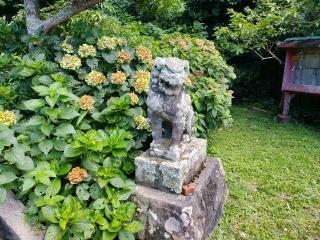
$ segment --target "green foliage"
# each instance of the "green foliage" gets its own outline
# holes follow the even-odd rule
[[[109,82],[105,88],[89,86],[84,80],[85,71],[91,72],[91,62],[87,59],[88,66],[78,72],[79,76],[77,80],[57,64],[47,60],[45,55],[36,51],[23,57],[2,57],[3,68],[9,75],[4,75],[4,82],[11,80],[16,84],[18,90],[24,86],[19,81],[27,82],[29,91],[18,97],[12,99],[4,95],[4,104],[6,108],[13,106],[20,109],[20,113],[16,110],[15,115],[18,122],[13,127],[1,125],[0,138],[1,161],[0,170],[0,199],[2,203],[5,198],[5,188],[17,191],[20,198],[25,201],[27,218],[29,222],[38,226],[49,223],[45,239],[70,239],[74,237],[88,239],[97,238],[102,235],[123,236],[131,237],[142,227],[132,217],[118,215],[114,220],[115,214],[123,205],[127,207],[129,195],[134,191],[134,183],[130,181],[122,170],[123,162],[127,173],[134,156],[133,146],[139,148],[146,139],[147,131],[136,130],[133,118],[135,113],[143,113],[143,109],[137,105],[136,109],[131,106],[131,98],[123,92],[130,91],[128,87],[113,85]],[[87,94],[93,94],[95,98],[95,109],[93,110],[84,107],[87,102],[81,103],[78,97]],[[97,211],[95,202],[99,199],[104,202],[105,209],[111,212],[104,216]],[[118,121],[110,120],[112,115],[121,115],[125,111],[132,113],[122,116],[124,122],[132,124],[122,129],[123,124]],[[80,174],[84,172],[86,177],[79,182],[72,182],[70,174]],[[110,114],[110,118],[95,120],[94,115],[100,113]],[[76,166],[82,166],[82,171],[76,171]],[[131,213],[135,213],[135,207],[131,207]],[[57,60],[62,53],[56,52]],[[104,222],[103,227],[96,222]],[[118,94],[122,96],[110,98]],[[94,220],[98,215],[100,220]]]
[[[299,13],[300,1],[292,0],[288,1],[260,0],[256,2],[256,7],[252,9],[248,7],[245,9],[244,13],[234,11],[233,9],[229,9],[228,13],[229,13],[231,20],[228,26],[218,28],[215,34],[215,36],[219,43],[219,47],[233,54],[238,55],[246,51],[256,51],[262,55],[267,54],[269,55],[278,40],[285,36],[294,33],[296,34],[300,32],[300,27],[299,22],[302,22],[302,17]]]
[[[137,8],[139,12],[143,15],[152,16],[156,18],[157,20],[162,21],[174,18],[180,15],[184,10],[184,1],[182,0],[137,0]]]
[[[41,213],[45,220],[51,223],[46,231],[45,240],[57,239],[74,238],[74,237],[79,239],[84,237],[84,239],[90,239],[94,230],[94,225],[88,219],[90,215],[90,210],[82,208],[81,204],[75,197],[69,196],[65,198],[62,204],[57,204],[54,206],[46,206],[41,208]]]
[[[182,25],[183,24],[191,25],[195,22],[205,23],[206,27],[210,29],[214,27],[225,23],[226,13],[226,9],[231,7],[234,9],[242,9],[241,5],[248,4],[252,4],[252,1],[248,0],[185,0],[185,10],[183,14],[180,18],[176,19],[176,22]]]
[[[62,37],[56,35],[48,36],[22,37],[17,48],[8,45],[8,35],[0,40],[1,48],[6,54],[0,55],[0,106],[1,114],[6,110],[12,110],[0,128],[0,204],[5,200],[6,189],[12,189],[26,205],[25,213],[27,221],[37,227],[48,226],[45,239],[134,239],[134,235],[144,227],[135,218],[136,206],[129,200],[135,186],[131,178],[134,171],[133,159],[147,148],[150,135],[150,127],[147,119],[146,102],[148,83],[153,63],[153,56],[176,56],[190,61],[191,70],[187,88],[191,95],[196,113],[196,134],[204,136],[208,129],[226,125],[232,121],[229,110],[232,94],[227,85],[235,76],[231,67],[226,64],[212,42],[180,33],[169,34],[154,25],[146,26],[140,22],[132,21],[127,25],[106,15],[107,4],[103,4],[98,10],[86,11],[72,19],[67,25],[56,31],[61,33]],[[137,116],[146,122],[141,129],[135,120]],[[29,43],[35,43],[30,54],[25,54],[29,49]],[[19,33],[14,33],[17,39],[21,37]],[[12,30],[12,25],[5,23],[8,28]]]
[[[217,127],[231,123],[231,117],[228,109],[231,103],[231,93],[228,89],[229,81],[235,78],[232,67],[228,66],[220,54],[215,48],[212,42],[188,35],[183,35],[179,33],[167,34],[162,30],[157,30],[154,25],[151,29],[137,22],[133,21],[123,24],[119,21],[115,21],[105,16],[103,12],[98,14],[101,17],[98,25],[93,25],[94,31],[79,35],[77,30],[83,27],[85,23],[80,16],[76,20],[69,23],[67,29],[81,38],[89,39],[96,38],[104,33],[111,34],[122,37],[126,37],[133,46],[137,46],[142,44],[149,47],[152,51],[154,56],[175,56],[189,61],[191,66],[191,73],[190,78],[192,81],[192,85],[189,89],[193,99],[194,107],[197,108],[197,134],[204,136],[208,128]],[[116,120],[120,117],[131,113],[123,109],[120,115],[109,114],[107,109],[93,116],[97,119],[102,118],[106,119],[109,118],[109,123]],[[117,121],[128,125],[123,118]],[[202,102],[206,102],[209,104],[198,104]],[[206,87],[209,84],[211,88]]]
[[[314,35],[319,33],[318,27],[320,23],[318,18],[314,17],[319,14],[319,9],[316,5],[315,1],[309,0],[302,1],[292,0],[257,0],[254,8],[246,7],[243,12],[239,12],[232,9],[227,10],[230,17],[230,23],[226,26],[218,27],[214,35],[218,43],[219,48],[233,55],[238,55],[248,51],[253,51],[261,57],[274,57],[272,52],[273,52],[277,42],[291,36],[304,35]]]
[[[228,10],[230,21],[222,24],[222,26],[216,27],[214,35],[216,44],[219,50],[234,63],[238,77],[231,88],[235,91],[235,98],[239,101],[245,102],[268,101],[271,99],[279,102],[281,93],[280,91],[283,74],[283,65],[278,63],[284,63],[285,51],[276,48],[278,43],[290,37],[295,37],[314,36],[320,34],[319,28],[320,22],[318,17],[320,12],[318,1],[312,0],[256,0],[253,4],[247,3],[247,7],[241,9],[234,7]],[[302,107],[299,116],[304,115],[306,108]],[[315,112],[310,109],[309,116],[310,117],[311,112]],[[315,113],[314,118],[318,118]]]

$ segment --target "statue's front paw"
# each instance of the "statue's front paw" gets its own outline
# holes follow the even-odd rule
[[[179,153],[180,155],[181,151],[181,150],[179,146],[177,145],[172,145],[171,147],[170,145],[169,151],[175,153]]]
[[[181,150],[179,146],[177,145],[174,145],[170,146],[169,150],[166,154],[166,158],[171,160],[176,161],[180,160],[181,156]]]
[[[160,148],[160,143],[153,141],[152,142],[150,145],[151,150],[152,149],[156,149]]]
[[[184,134],[182,138],[183,143],[190,143],[192,138],[189,134]]]

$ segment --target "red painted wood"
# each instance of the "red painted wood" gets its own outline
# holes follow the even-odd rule
[[[304,41],[303,43],[295,42],[286,42],[277,47],[287,48],[287,51],[283,79],[282,85],[283,97],[283,105],[282,114],[278,114],[278,121],[285,123],[289,121],[289,116],[290,102],[292,97],[294,93],[303,93],[316,95],[320,95],[320,86],[314,85],[307,85],[310,81],[313,82],[313,78],[309,75],[304,73],[299,78],[295,77],[296,81],[294,83],[294,68],[299,64],[297,63],[298,57],[298,51],[302,54],[307,51],[300,52],[302,47],[309,48],[311,52],[316,47],[320,47],[319,40],[314,41]],[[313,62],[317,63],[317,60],[313,60],[312,57],[308,57],[308,55],[301,55],[307,58],[306,60],[307,68],[318,67],[312,65]],[[315,78],[317,83],[319,81]],[[318,53],[313,52],[314,54]],[[300,61],[302,61],[300,57]],[[299,69],[300,71],[301,65]],[[298,84],[303,83],[305,84]]]
[[[293,83],[293,79],[294,67],[297,61],[297,53],[296,49],[287,49],[287,53],[286,58],[284,72],[282,87],[282,91],[294,92],[301,93],[306,93],[316,95],[320,95],[320,86],[309,85],[295,84]]]
[[[295,64],[297,60],[297,53],[295,49],[287,49],[287,53],[286,58],[284,72],[282,88],[282,91],[289,90],[287,86],[291,83],[292,83],[293,77],[293,69]]]
[[[316,95],[320,95],[320,86],[305,85],[291,84],[289,83],[286,87],[286,88],[282,90],[287,91],[288,91],[300,93],[306,93]]]
[[[282,115],[287,116],[288,116],[289,112],[291,99],[291,95],[290,92],[284,92],[284,96],[283,109]]]

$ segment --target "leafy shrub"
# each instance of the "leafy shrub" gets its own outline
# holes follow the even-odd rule
[[[184,10],[184,1],[182,0],[139,0],[137,1],[138,7],[138,11],[142,13],[142,15],[146,15],[156,17],[158,21],[162,21],[174,18],[180,15]]]
[[[228,65],[215,47],[213,42],[178,32],[167,34],[162,30],[154,30],[154,25],[149,32],[149,27],[132,20],[128,23],[122,24],[120,20],[116,21],[104,15],[103,13],[95,12],[99,17],[98,25],[93,25],[93,31],[87,31],[79,35],[78,29],[85,25],[83,16],[79,16],[67,26],[67,32],[75,34],[77,38],[87,42],[96,41],[101,36],[105,34],[120,37],[124,37],[129,40],[130,45],[137,47],[141,44],[150,48],[154,56],[164,57],[171,56],[175,56],[190,62],[190,78],[193,84],[189,88],[193,101],[197,116],[196,120],[197,136],[205,136],[208,129],[223,126],[230,124],[232,120],[229,109],[231,105],[232,92],[228,90],[230,82],[235,76],[233,68]]]
[[[83,59],[80,60],[82,68],[78,63],[63,65],[64,52],[57,51],[57,63],[47,61],[44,54],[35,53],[27,55],[22,58],[16,57],[10,61],[13,67],[9,72],[19,80],[29,82],[30,86],[30,93],[20,97],[16,104],[20,112],[1,111],[0,119],[1,123],[0,144],[2,153],[0,170],[1,202],[5,199],[5,189],[13,189],[26,203],[26,213],[30,223],[37,224],[49,224],[45,239],[68,239],[72,237],[90,239],[101,239],[101,235],[111,239],[122,236],[132,239],[134,233],[141,229],[141,224],[133,220],[135,206],[127,201],[134,188],[134,183],[126,177],[134,170],[132,158],[146,140],[148,134],[147,130],[137,129],[134,117],[145,114],[141,106],[146,96],[145,92],[140,93],[138,102],[131,103],[130,91],[133,87],[135,70],[127,64],[119,65],[116,61],[136,61],[135,66],[145,70],[147,66],[135,57],[134,49],[123,47],[130,53],[129,58],[121,58],[117,46],[113,52],[99,51],[94,59],[92,49],[81,45]],[[112,83],[112,73],[121,70],[126,74],[126,82]],[[69,69],[64,71],[59,65]],[[93,98],[82,98],[87,95]],[[21,98],[28,99],[20,102]]]
[[[134,239],[134,234],[142,228],[141,224],[134,219],[136,208],[129,198],[134,189],[134,183],[130,178],[134,171],[133,158],[147,148],[150,126],[146,116],[146,101],[151,69],[153,65],[153,56],[176,56],[190,61],[191,71],[187,87],[192,97],[196,114],[197,135],[205,135],[208,128],[217,127],[231,122],[231,117],[228,109],[231,103],[232,94],[228,89],[228,82],[235,76],[231,67],[227,66],[212,42],[177,34],[162,34],[159,40],[152,36],[143,36],[136,32],[128,39],[123,29],[112,37],[105,29],[95,28],[88,32],[74,31],[75,37],[69,36],[65,39],[55,36],[25,38],[16,54],[1,54],[0,59],[0,152],[0,202],[4,201],[7,188],[13,190],[26,205],[25,211],[28,222],[39,227],[44,226],[48,227],[45,239]],[[37,42],[39,47],[34,47],[30,54],[22,54],[29,46],[28,41]],[[141,28],[141,24],[132,24],[136,29],[131,32]],[[115,23],[121,30],[121,23]],[[81,21],[70,22],[78,25]],[[8,47],[4,46],[7,52],[11,51]]]

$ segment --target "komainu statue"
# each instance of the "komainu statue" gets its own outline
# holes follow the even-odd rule
[[[181,145],[190,142],[192,137],[192,132],[194,120],[194,112],[193,110],[190,96],[186,93],[184,85],[189,73],[189,62],[172,57],[168,58],[156,58],[154,67],[151,78],[147,102],[148,110],[148,117],[151,123],[153,140],[151,144],[150,153],[151,156],[160,157],[176,161],[180,159],[183,150]],[[163,137],[163,129],[165,132],[168,125],[171,131],[171,139],[166,145]]]

